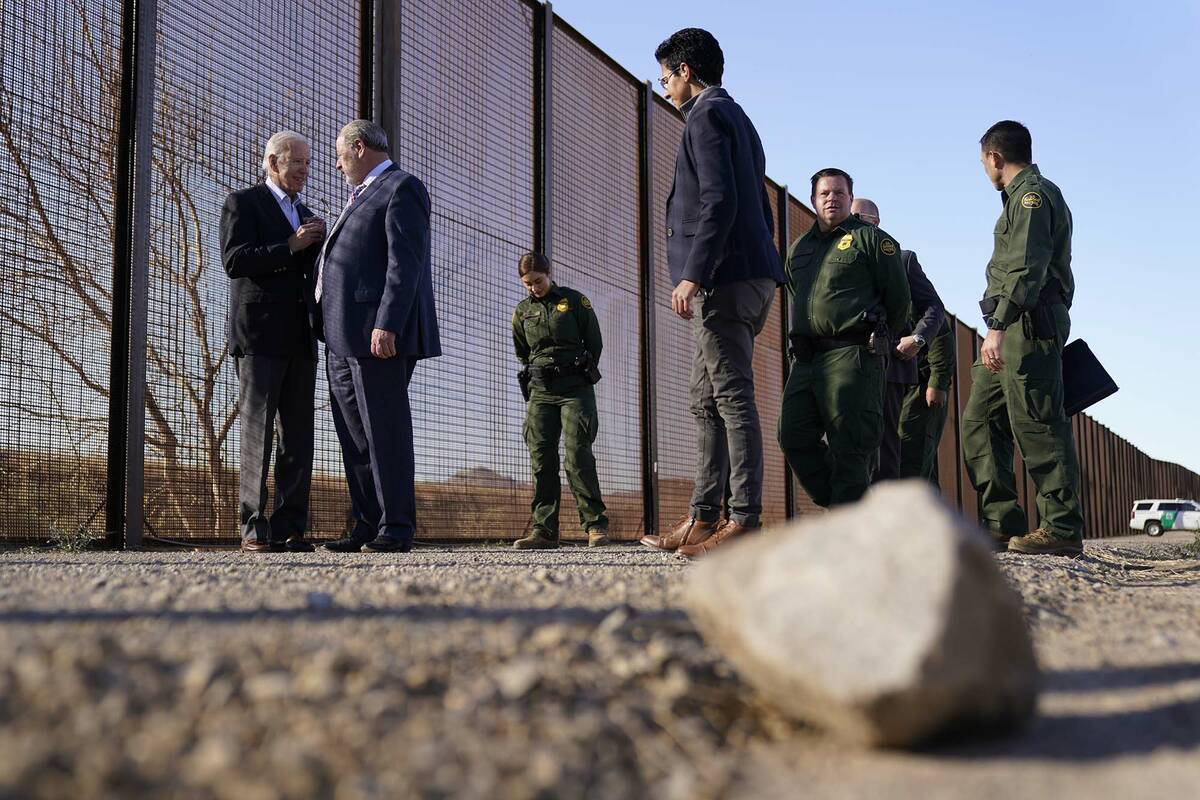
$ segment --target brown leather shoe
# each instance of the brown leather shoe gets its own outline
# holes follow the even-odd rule
[[[696,543],[683,545],[676,552],[689,558],[696,558],[705,554],[733,539],[759,531],[759,527],[746,527],[732,521],[726,521],[711,535]]]
[[[685,544],[695,544],[709,537],[719,527],[720,523],[714,522],[704,522],[691,517],[683,517],[678,522],[662,536],[646,535],[639,541],[643,544],[654,549],[672,553]]]
[[[272,546],[269,542],[257,540],[250,540],[242,539],[240,549],[247,552],[272,552]]]

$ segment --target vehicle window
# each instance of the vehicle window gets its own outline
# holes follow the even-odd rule
[[[1137,511],[1149,511],[1153,504],[1151,503],[1139,503],[1135,505]]]
[[[1166,512],[1176,512],[1184,510],[1183,505],[1179,503],[1162,503],[1159,510]]]

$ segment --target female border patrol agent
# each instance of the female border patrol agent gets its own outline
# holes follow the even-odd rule
[[[552,549],[558,547],[561,485],[558,452],[560,432],[565,440],[565,470],[590,547],[609,544],[607,533],[608,524],[591,446],[597,436],[598,418],[593,384],[601,378],[597,368],[602,348],[601,330],[590,301],[581,293],[552,283],[548,258],[535,252],[521,257],[518,272],[530,295],[517,305],[512,321],[513,344],[522,369],[518,376],[528,405],[523,430],[534,478],[534,496],[531,504],[533,532],[513,543],[517,549]]]

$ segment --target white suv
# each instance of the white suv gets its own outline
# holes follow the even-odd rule
[[[1172,500],[1139,500],[1133,505],[1129,527],[1134,530],[1141,531],[1152,537],[1161,536],[1165,530],[1200,530],[1200,505],[1194,501],[1176,498]]]

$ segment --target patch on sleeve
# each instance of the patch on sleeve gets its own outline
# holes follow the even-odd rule
[[[892,240],[885,238],[880,242],[880,249],[883,254],[887,256],[892,256],[896,254],[897,248],[895,244]]]
[[[585,296],[581,295],[580,300],[581,305],[586,309],[592,309],[592,304],[589,299]]]
[[[1024,195],[1021,200],[1021,205],[1027,209],[1036,209],[1041,207],[1042,203],[1042,199],[1038,193],[1030,191]]]
[[[565,297],[558,302],[555,309],[559,312],[567,312],[570,308],[568,300]]]
[[[837,247],[838,250],[843,251],[847,250],[851,247],[852,243],[852,236],[849,234],[847,234],[838,242]]]

